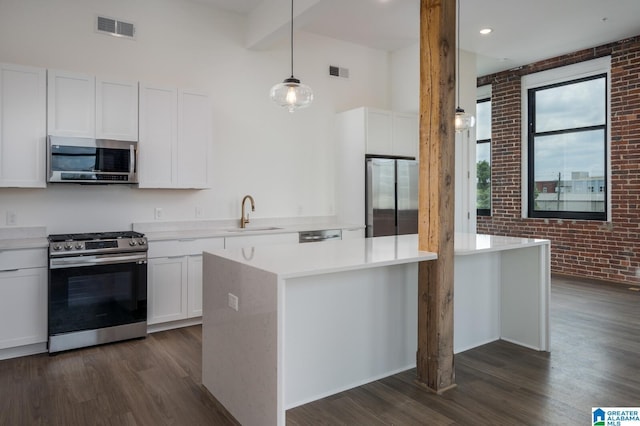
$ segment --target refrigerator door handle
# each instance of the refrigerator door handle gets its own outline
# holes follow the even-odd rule
[[[366,159],[366,191],[365,198],[366,208],[365,215],[366,213],[365,221],[366,225],[365,234],[366,237],[373,237],[373,198],[372,194],[373,176],[373,165],[371,159]]]

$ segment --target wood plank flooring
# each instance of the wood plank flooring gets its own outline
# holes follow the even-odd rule
[[[590,425],[591,406],[640,406],[640,292],[630,290],[625,286],[554,277],[552,281],[551,314],[551,353],[539,353],[504,342],[496,342],[456,355],[456,388],[439,397],[415,383],[415,370],[405,372],[287,411],[287,425]],[[46,354],[0,361],[0,425],[231,425],[235,424],[201,385],[201,327],[195,326],[151,335],[144,339],[67,352],[50,357]]]

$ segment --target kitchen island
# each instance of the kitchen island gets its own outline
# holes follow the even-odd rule
[[[417,294],[418,262],[436,260],[436,254],[417,250],[417,235],[347,240],[310,244],[213,250],[204,253],[203,346],[203,385],[244,425],[284,425],[287,409],[414,367],[417,338]],[[519,329],[505,335],[508,340],[546,351],[549,346],[539,347],[540,327],[544,328],[544,340],[548,346],[547,318],[545,299],[548,295],[548,243],[543,240],[511,239],[491,240],[488,246],[457,238],[456,245],[465,245],[456,256],[456,278],[454,291],[455,339],[461,328],[474,331],[462,341],[454,340],[454,350],[502,338],[503,323],[511,323],[503,316],[531,304],[530,294],[537,294],[535,320],[532,325],[529,316],[515,324]],[[524,280],[526,286],[536,286],[521,299],[501,290],[514,278],[507,269],[521,270],[521,263],[535,263],[538,280]],[[477,268],[484,275],[485,267],[496,269],[485,279],[478,279],[470,268]],[[521,256],[510,256],[502,262],[502,253],[525,250]],[[511,308],[503,310],[501,304],[506,299]],[[461,287],[458,276],[468,281]],[[481,257],[473,261],[472,252]],[[481,295],[476,307],[472,302]],[[535,335],[538,340],[525,340]],[[470,299],[462,296],[470,291]],[[459,272],[458,263],[465,267]],[[471,312],[464,312],[471,305]]]

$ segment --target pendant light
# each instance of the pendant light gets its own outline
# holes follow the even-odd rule
[[[474,116],[465,112],[463,108],[460,107],[460,75],[459,71],[460,57],[460,0],[457,1],[457,18],[456,22],[457,28],[457,49],[456,72],[457,94],[457,106],[455,112],[455,128],[456,134],[471,128],[475,125],[475,120]]]
[[[299,79],[295,78],[293,74],[293,0],[291,0],[291,31],[290,35],[291,57],[291,76],[282,82],[273,86],[270,91],[270,96],[273,101],[280,106],[287,108],[291,113],[300,108],[304,108],[310,105],[313,100],[313,93],[310,87],[301,83]]]

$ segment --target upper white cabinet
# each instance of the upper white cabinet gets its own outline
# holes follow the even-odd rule
[[[62,71],[48,70],[48,113],[47,130],[48,134],[60,136],[74,136],[91,138],[95,137],[95,76]]]
[[[211,109],[208,95],[192,91],[180,90],[178,94],[178,141],[177,164],[177,186],[187,188],[209,188],[208,175],[209,153],[211,137]]]
[[[393,150],[392,137],[392,112],[367,108],[364,111],[364,122],[362,123],[365,127],[366,149],[366,153],[370,154],[387,155],[391,155]]]
[[[138,82],[106,80],[101,78],[96,78],[96,138],[134,141],[138,141]]]
[[[418,127],[418,117],[414,114],[396,112],[364,107],[342,113],[357,121],[353,124],[361,127],[359,139],[365,146],[366,154],[411,157],[418,157],[418,142],[419,138]]]
[[[46,187],[45,174],[46,98],[46,69],[7,64],[0,64],[0,187]]]
[[[392,151],[393,155],[419,158],[419,131],[418,118],[416,114],[398,113],[394,112],[392,119]]]
[[[141,84],[140,89],[140,137],[139,154],[140,172],[139,188],[187,188],[196,189],[209,187],[209,171],[212,130],[211,119],[212,113],[209,95],[198,92]]]
[[[138,99],[137,82],[114,81],[97,78],[91,75],[54,70],[48,70],[48,110],[47,131],[49,135],[138,141]]]
[[[140,129],[139,160],[139,188],[173,188],[177,180],[175,174],[177,165],[175,161],[177,149],[177,89],[173,88],[154,87],[141,83],[140,88]]]

